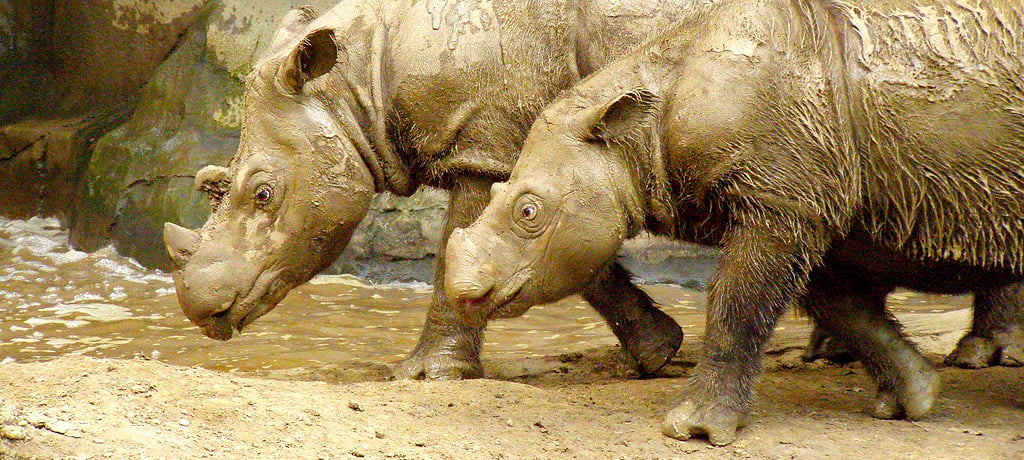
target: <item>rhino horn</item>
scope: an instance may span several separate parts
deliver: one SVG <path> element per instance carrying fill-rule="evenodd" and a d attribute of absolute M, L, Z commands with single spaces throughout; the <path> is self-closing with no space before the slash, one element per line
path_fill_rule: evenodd
<path fill-rule="evenodd" d="M 166 250 L 176 267 L 180 268 L 186 265 L 189 259 L 195 252 L 200 244 L 201 238 L 197 231 L 185 228 L 169 222 L 164 225 L 164 241 Z"/>

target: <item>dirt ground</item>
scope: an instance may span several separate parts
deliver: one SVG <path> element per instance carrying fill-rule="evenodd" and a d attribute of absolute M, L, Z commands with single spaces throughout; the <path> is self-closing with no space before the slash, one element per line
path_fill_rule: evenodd
<path fill-rule="evenodd" d="M 676 359 L 656 378 L 636 379 L 616 347 L 591 348 L 578 353 L 503 361 L 484 358 L 488 379 L 452 382 L 386 381 L 386 366 L 349 363 L 247 374 L 219 372 L 197 367 L 180 367 L 149 359 L 101 359 L 67 356 L 47 362 L 0 364 L 0 417 L 3 421 L 0 458 L 132 458 L 282 458 L 313 459 L 376 458 L 417 459 L 536 458 L 623 459 L 646 458 L 856 458 L 961 459 L 1024 458 L 1024 369 L 999 367 L 974 371 L 943 367 L 940 360 L 963 331 L 950 329 L 948 323 L 965 324 L 969 310 L 919 316 L 908 322 L 908 333 L 939 367 L 944 387 L 932 413 L 918 422 L 876 420 L 867 415 L 875 390 L 859 364 L 802 363 L 799 357 L 807 329 L 791 327 L 777 333 L 766 359 L 750 424 L 732 445 L 715 448 L 704 440 L 676 441 L 660 435 L 660 422 L 684 389 L 700 346 L 699 337 L 688 336 Z"/>

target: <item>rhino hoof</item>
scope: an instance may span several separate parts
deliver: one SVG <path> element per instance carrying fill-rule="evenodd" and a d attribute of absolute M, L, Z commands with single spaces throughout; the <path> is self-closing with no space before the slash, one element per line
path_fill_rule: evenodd
<path fill-rule="evenodd" d="M 696 435 L 706 435 L 710 443 L 716 446 L 728 445 L 736 439 L 736 430 L 745 425 L 745 417 L 739 412 L 709 403 L 705 398 L 701 404 L 688 399 L 669 412 L 663 424 L 662 430 L 664 435 L 681 440 L 687 440 Z"/>
<path fill-rule="evenodd" d="M 659 310 L 652 309 L 654 324 L 651 330 L 643 331 L 625 336 L 622 341 L 627 354 L 633 358 L 638 365 L 638 371 L 643 375 L 653 374 L 665 366 L 675 355 L 684 340 L 684 334 L 681 328 L 670 316 Z"/>
<path fill-rule="evenodd" d="M 960 339 L 954 351 L 947 356 L 945 360 L 945 364 L 968 369 L 975 369 L 987 367 L 991 364 L 998 351 L 997 350 L 992 340 L 994 339 L 968 335 Z"/>
<path fill-rule="evenodd" d="M 918 420 L 931 410 L 940 388 L 940 379 L 938 373 L 929 365 L 925 365 L 899 377 L 894 388 L 881 388 L 872 415 L 877 418 L 884 419 L 892 419 L 904 417 L 910 420 Z"/>
<path fill-rule="evenodd" d="M 445 357 L 429 356 L 413 356 L 392 366 L 390 370 L 390 379 L 409 380 L 453 380 L 483 378 L 483 369 L 479 361 L 472 362 Z"/>
<path fill-rule="evenodd" d="M 970 369 L 975 369 L 998 365 L 1010 367 L 1024 366 L 1024 331 L 1016 328 L 1009 331 L 997 333 L 992 338 L 970 335 L 964 336 L 958 343 L 954 351 L 944 360 L 947 365 Z"/>

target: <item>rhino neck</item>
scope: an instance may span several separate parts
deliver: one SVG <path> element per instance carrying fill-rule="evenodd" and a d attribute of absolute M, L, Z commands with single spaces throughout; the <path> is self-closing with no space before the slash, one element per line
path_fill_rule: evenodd
<path fill-rule="evenodd" d="M 649 140 L 640 144 L 638 148 L 631 148 L 623 151 L 627 161 L 634 166 L 637 174 L 635 181 L 638 193 L 644 206 L 643 210 L 644 216 L 631 216 L 631 220 L 648 231 L 657 234 L 672 234 L 676 219 L 675 208 L 671 198 L 669 176 L 665 161 L 662 145 L 660 126 L 656 125 L 652 127 Z M 637 233 L 639 227 L 631 233 Z"/>
<path fill-rule="evenodd" d="M 672 234 L 677 217 L 672 199 L 670 177 L 663 149 L 661 115 L 665 108 L 663 89 L 672 69 L 662 63 L 648 61 L 643 53 L 636 53 L 611 66 L 613 71 L 604 73 L 593 79 L 596 88 L 604 88 L 594 94 L 593 102 L 604 104 L 620 96 L 624 89 L 634 92 L 648 93 L 653 97 L 652 120 L 630 136 L 630 142 L 618 145 L 614 150 L 633 171 L 633 192 L 639 199 L 642 205 L 638 212 L 631 212 L 628 217 L 632 237 L 642 229 L 658 234 Z"/>
<path fill-rule="evenodd" d="M 346 52 L 347 61 L 341 67 L 342 76 L 352 96 L 347 106 L 358 125 L 345 128 L 374 179 L 376 192 L 388 191 L 401 196 L 411 195 L 418 186 L 411 175 L 409 166 L 396 150 L 388 135 L 388 113 L 392 105 L 384 81 L 389 25 L 380 12 L 394 6 L 389 4 L 384 6 L 372 1 L 365 1 L 358 9 L 347 2 L 336 7 L 346 11 L 359 10 L 359 15 L 344 18 L 338 28 L 342 33 L 335 36 L 347 42 L 343 48 Z"/>

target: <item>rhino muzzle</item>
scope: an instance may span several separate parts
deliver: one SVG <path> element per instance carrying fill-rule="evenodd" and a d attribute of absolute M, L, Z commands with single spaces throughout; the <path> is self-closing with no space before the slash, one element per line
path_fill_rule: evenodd
<path fill-rule="evenodd" d="M 494 270 L 492 264 L 480 264 L 478 257 L 480 249 L 464 229 L 456 229 L 449 238 L 446 261 L 445 291 L 461 320 L 468 325 L 482 326 L 487 320 L 488 312 L 484 305 L 489 299 L 491 293 L 495 286 Z"/>

